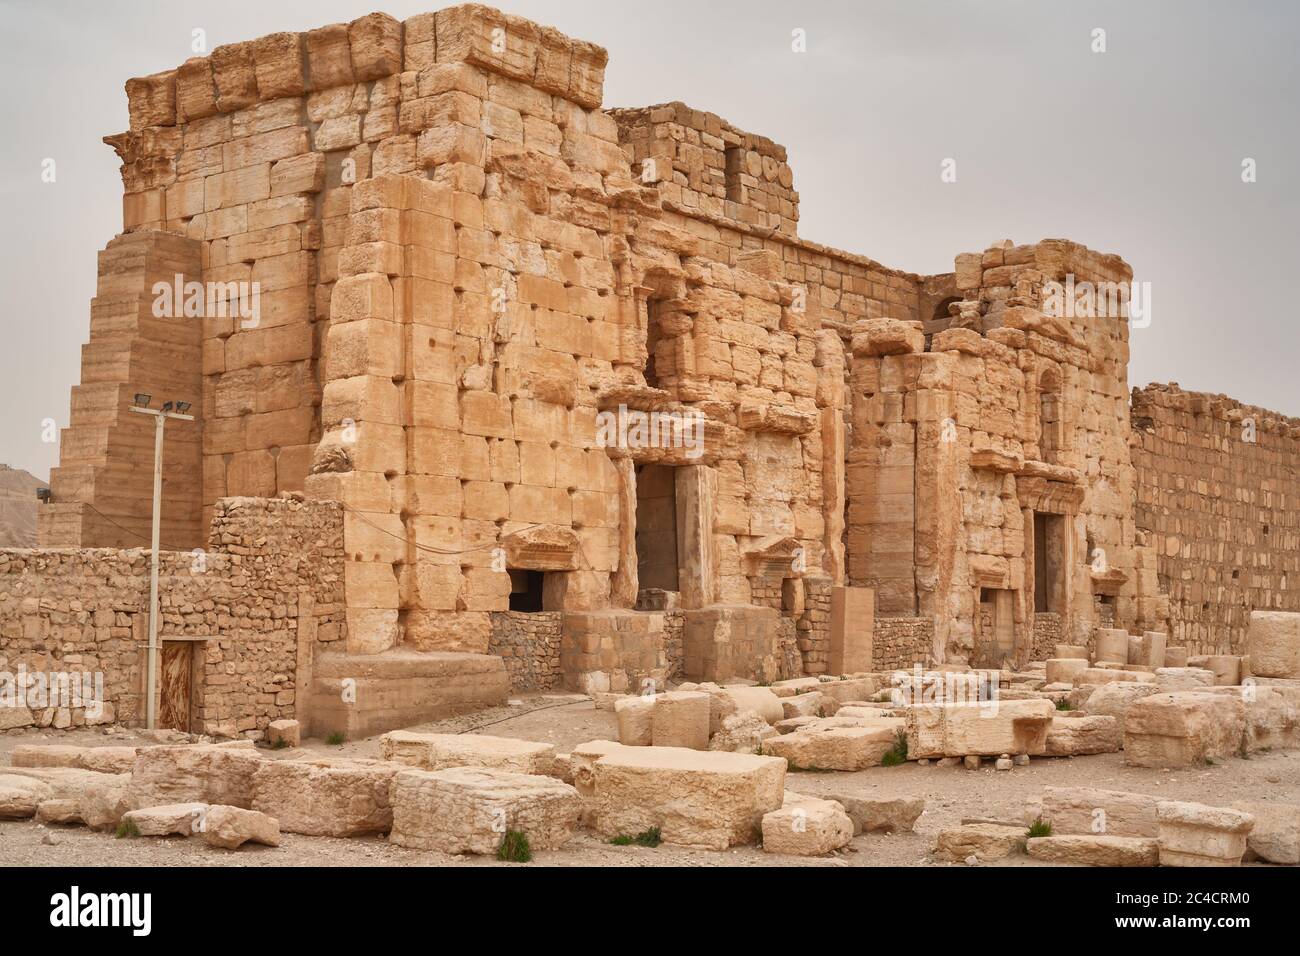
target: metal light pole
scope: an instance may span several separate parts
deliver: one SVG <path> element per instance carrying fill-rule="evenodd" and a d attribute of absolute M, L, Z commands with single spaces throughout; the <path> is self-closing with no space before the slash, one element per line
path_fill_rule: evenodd
<path fill-rule="evenodd" d="M 151 395 L 137 393 L 134 397 L 136 404 L 128 408 L 132 412 L 155 416 L 155 448 L 152 515 L 151 563 L 148 650 L 147 656 L 146 723 L 148 730 L 156 729 L 156 694 L 159 604 L 159 568 L 163 449 L 165 423 L 169 418 L 184 421 L 194 421 L 194 416 L 185 414 L 191 406 L 186 402 L 167 402 L 158 410 L 150 409 Z"/>

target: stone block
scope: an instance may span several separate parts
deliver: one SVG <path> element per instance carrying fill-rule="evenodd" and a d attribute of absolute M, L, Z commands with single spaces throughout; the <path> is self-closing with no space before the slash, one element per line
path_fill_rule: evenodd
<path fill-rule="evenodd" d="M 1056 716 L 1049 727 L 1045 752 L 1045 756 L 1069 756 L 1119 752 L 1123 742 L 1123 731 L 1116 717 L 1105 715 Z"/>
<path fill-rule="evenodd" d="M 310 760 L 268 760 L 253 778 L 255 792 L 251 808 L 276 819 L 283 831 L 317 836 L 348 837 L 387 832 L 392 824 L 390 790 L 393 776 L 405 768 L 402 764 L 365 759 L 322 758 Z"/>
<path fill-rule="evenodd" d="M 824 726 L 821 721 L 802 727 L 793 733 L 778 736 L 765 742 L 764 754 L 785 758 L 794 769 L 854 771 L 880 765 L 885 754 L 896 747 L 903 725 L 902 719 L 880 718 L 861 726 Z"/>
<path fill-rule="evenodd" d="M 1125 867 L 1153 867 L 1159 864 L 1159 842 L 1152 838 L 1143 838 L 1076 834 L 1028 839 L 1026 846 L 1028 855 L 1033 859 L 1076 866 Z"/>
<path fill-rule="evenodd" d="M 855 836 L 864 832 L 912 832 L 918 819 L 925 809 L 926 801 L 921 798 L 904 798 L 868 797 L 849 795 L 841 790 L 824 794 L 827 798 L 838 802 L 853 822 Z"/>
<path fill-rule="evenodd" d="M 1158 833 L 1156 809 L 1159 798 L 1144 794 L 1091 788 L 1069 787 L 1046 787 L 1043 791 L 1040 814 L 1041 818 L 1052 825 L 1053 835 L 1072 834 L 1102 835 L 1120 837 L 1155 837 Z"/>
<path fill-rule="evenodd" d="M 659 826 L 663 841 L 674 844 L 718 850 L 734 845 L 752 843 L 759 837 L 762 817 L 783 804 L 786 761 L 770 756 L 651 747 L 647 748 L 621 748 L 595 760 L 591 810 L 592 828 L 603 838 L 637 834 Z"/>
<path fill-rule="evenodd" d="M 1256 819 L 1252 815 L 1243 811 L 1194 803 L 1169 801 L 1159 803 L 1157 809 L 1160 866 L 1238 866 L 1247 848 L 1248 837 Z"/>
<path fill-rule="evenodd" d="M 298 720 L 282 719 L 269 722 L 266 731 L 266 741 L 273 746 L 278 745 L 293 748 L 300 746 L 301 740 L 301 726 Z"/>
<path fill-rule="evenodd" d="M 768 853 L 803 856 L 818 856 L 827 854 L 848 844 L 854 836 L 853 822 L 838 802 L 788 792 L 784 795 L 782 807 L 764 815 L 761 822 L 763 850 Z"/>
<path fill-rule="evenodd" d="M 656 697 L 652 712 L 652 744 L 656 747 L 680 747 L 697 750 L 709 749 L 710 727 L 710 695 L 699 692 L 669 692 Z"/>
<path fill-rule="evenodd" d="M 909 759 L 954 756 L 998 756 L 1008 754 L 1043 755 L 1046 749 L 1046 738 L 1056 711 L 1050 699 L 1031 699 L 948 704 L 927 704 L 907 708 L 906 725 Z"/>
<path fill-rule="evenodd" d="M 182 803 L 129 810 L 123 816 L 123 820 L 134 824 L 140 836 L 162 837 L 175 835 L 187 837 L 206 824 L 206 815 L 209 809 L 208 805 L 203 803 Z"/>
<path fill-rule="evenodd" d="M 131 809 L 181 803 L 197 802 L 247 808 L 251 806 L 255 792 L 253 777 L 267 760 L 247 741 L 245 746 L 215 744 L 209 745 L 162 746 L 143 748 L 135 758 L 128 791 L 128 802 Z"/>
<path fill-rule="evenodd" d="M 1270 863 L 1286 865 L 1300 865 L 1300 805 L 1273 802 L 1243 801 L 1233 803 L 1232 808 L 1249 814 L 1254 817 L 1255 823 L 1248 835 L 1248 849 L 1258 858 Z"/>
<path fill-rule="evenodd" d="M 455 767 L 438 771 L 404 770 L 393 779 L 393 825 L 389 840 L 396 845 L 452 853 L 492 854 L 497 851 L 508 830 L 523 832 L 533 850 L 557 849 L 569 840 L 577 824 L 582 804 L 577 789 L 552 778 L 479 767 Z"/>
<path fill-rule="evenodd" d="M 1046 661 L 1046 683 L 1073 683 L 1079 674 L 1089 669 L 1089 664 L 1086 658 L 1051 658 Z"/>
<path fill-rule="evenodd" d="M 1022 851 L 1027 842 L 1027 828 L 988 823 L 977 823 L 941 830 L 937 835 L 933 853 L 937 860 L 952 862 L 963 862 L 972 856 L 981 862 L 997 860 Z"/>
<path fill-rule="evenodd" d="M 1211 759 L 1237 755 L 1244 745 L 1246 726 L 1246 710 L 1239 696 L 1190 691 L 1168 694 L 1154 694 L 1134 703 L 1129 707 L 1125 720 L 1124 743 L 1125 763 L 1131 766 L 1170 768 L 1200 765 Z"/>
<path fill-rule="evenodd" d="M 1269 611 L 1251 611 L 1248 635 L 1248 648 L 1251 674 L 1261 677 L 1300 679 L 1300 613 Z"/>
<path fill-rule="evenodd" d="M 555 747 L 549 744 L 517 739 L 475 734 L 446 734 L 393 731 L 381 737 L 381 756 L 384 760 L 432 771 L 453 767 L 477 767 L 526 774 L 549 774 L 555 755 Z"/>
<path fill-rule="evenodd" d="M 652 696 L 624 696 L 615 700 L 614 707 L 618 728 L 619 742 L 626 746 L 649 746 L 653 744 L 653 718 L 656 698 Z"/>
<path fill-rule="evenodd" d="M 232 806 L 210 806 L 204 817 L 201 831 L 204 842 L 208 845 L 230 850 L 237 849 L 245 843 L 252 842 L 274 847 L 280 846 L 280 829 L 276 820 L 260 812 Z"/>

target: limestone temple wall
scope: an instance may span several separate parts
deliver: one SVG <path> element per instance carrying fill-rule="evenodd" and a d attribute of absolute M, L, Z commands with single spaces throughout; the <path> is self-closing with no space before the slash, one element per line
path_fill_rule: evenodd
<path fill-rule="evenodd" d="M 1113 604 L 1116 626 L 1157 627 L 1164 611 L 1160 597 L 1137 570 L 1151 559 L 1138 548 L 1132 511 L 1134 472 L 1128 449 L 1127 317 L 1050 316 L 1045 298 L 1045 284 L 1074 275 L 1081 281 L 1127 283 L 1132 273 L 1123 261 L 1059 239 L 1026 246 L 1001 245 L 957 258 L 952 299 L 939 302 L 946 312 L 921 322 L 881 320 L 858 323 L 851 340 L 852 441 L 847 460 L 849 581 L 875 589 L 877 615 L 933 620 L 932 659 L 989 665 L 1033 655 L 1038 614 L 1056 614 L 1042 626 L 1065 630 L 1070 642 L 1088 644 L 1097 621 L 1097 604 Z"/>
<path fill-rule="evenodd" d="M 263 730 L 271 720 L 296 717 L 317 649 L 344 643 L 346 632 L 342 586 L 343 522 L 338 503 L 285 498 L 265 499 L 233 498 L 216 503 L 207 548 L 189 552 L 163 551 L 160 557 L 160 660 L 158 694 L 171 704 L 179 696 L 193 718 L 177 729 L 228 736 Z M 84 708 L 34 705 L 30 719 L 39 726 L 67 727 L 91 723 L 142 723 L 145 710 L 150 552 L 146 549 L 0 549 L 0 671 L 7 675 L 102 674 L 104 712 L 87 715 Z M 51 702 L 31 697 L 32 705 Z"/>
<path fill-rule="evenodd" d="M 683 103 L 603 110 L 604 49 L 474 3 L 398 20 L 382 15 L 220 47 L 167 72 L 127 81 L 130 130 L 105 139 L 122 158 L 124 229 L 104 250 L 83 368 L 40 527 L 42 545 L 122 549 L 148 540 L 151 422 L 125 410 L 134 392 L 193 403 L 197 422 L 169 431 L 164 477 L 164 546 L 198 547 L 228 497 L 301 493 L 342 506 L 342 608 L 334 636 L 311 655 L 314 728 L 368 734 L 452 709 L 500 703 L 509 687 L 621 690 L 672 677 L 768 679 L 829 672 L 837 661 L 988 663 L 1024 659 L 1057 638 L 1087 643 L 1097 623 L 1164 630 L 1169 609 L 1133 518 L 1134 467 L 1129 448 L 1126 320 L 1057 320 L 1044 314 L 1044 283 L 1065 278 L 1122 283 L 1132 276 L 1123 261 L 1059 239 L 959 256 L 953 274 L 919 276 L 800 238 L 796 178 L 783 146 Z M 158 313 L 157 283 L 176 277 L 202 284 L 207 307 Z M 859 609 L 848 653 L 834 606 Z M 846 585 L 875 591 L 837 606 Z"/>
<path fill-rule="evenodd" d="M 1191 654 L 1244 654 L 1251 610 L 1300 611 L 1300 420 L 1238 402 L 1226 396 L 1182 391 L 1175 385 L 1152 385 L 1132 391 L 1133 457 L 1137 472 L 1136 523 L 1148 534 L 1161 585 L 1169 593 L 1172 645 L 1186 646 Z"/>

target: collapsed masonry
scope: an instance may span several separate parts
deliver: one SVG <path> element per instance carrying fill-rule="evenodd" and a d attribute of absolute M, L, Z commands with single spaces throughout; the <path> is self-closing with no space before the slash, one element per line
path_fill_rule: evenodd
<path fill-rule="evenodd" d="M 164 481 L 163 546 L 174 553 L 221 545 L 217 522 L 235 500 L 292 495 L 341 504 L 341 547 L 301 573 L 331 579 L 336 592 L 303 610 L 307 580 L 282 580 L 270 616 L 321 625 L 293 659 L 231 671 L 215 649 L 258 641 L 233 596 L 205 594 L 201 611 L 165 602 L 164 636 L 207 633 L 206 649 L 173 666 L 191 674 L 185 730 L 258 730 L 287 711 L 261 698 L 293 692 L 293 712 L 318 732 L 368 733 L 502 700 L 510 686 L 618 691 L 672 678 L 765 680 L 933 663 L 988 666 L 1047 658 L 1056 643 L 1092 645 L 1100 628 L 1167 631 L 1205 651 L 1237 650 L 1201 626 L 1242 623 L 1235 606 L 1296 610 L 1298 422 L 1267 414 L 1251 439 L 1270 467 L 1199 479 L 1232 438 L 1206 442 L 1176 485 L 1163 478 L 1180 423 L 1152 425 L 1159 442 L 1133 443 L 1127 380 L 1128 320 L 1048 315 L 1051 282 L 1126 283 L 1126 263 L 1058 239 L 958 256 L 954 274 L 915 276 L 798 237 L 798 197 L 784 147 L 682 104 L 603 111 L 604 49 L 488 8 L 469 4 L 398 21 L 384 15 L 232 45 L 127 85 L 130 130 L 106 139 L 123 160 L 124 230 L 102 253 L 91 330 L 40 529 L 43 549 L 83 548 L 80 575 L 102 574 L 97 555 L 147 544 L 152 452 L 147 420 L 126 410 L 136 392 L 194 403 L 196 422 L 169 426 Z M 139 604 L 34 604 L 29 578 L 56 560 L 48 552 L 10 552 L 0 595 L 0 651 L 6 660 L 94 664 L 103 654 L 99 612 L 111 609 L 127 686 L 143 693 Z M 1253 480 L 1249 516 L 1267 531 L 1219 531 L 1237 547 L 1216 557 L 1258 578 L 1232 586 L 1200 576 L 1206 565 L 1181 516 L 1191 481 L 1205 480 L 1226 500 Z M 258 697 L 237 714 L 202 705 L 202 686 L 238 672 Z M 164 595 L 194 586 L 185 553 L 165 566 Z M 248 560 L 271 560 L 253 535 Z"/>

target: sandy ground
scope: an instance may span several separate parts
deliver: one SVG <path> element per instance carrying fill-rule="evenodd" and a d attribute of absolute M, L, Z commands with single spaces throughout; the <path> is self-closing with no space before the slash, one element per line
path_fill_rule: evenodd
<path fill-rule="evenodd" d="M 830 857 L 809 859 L 775 856 L 750 846 L 719 853 L 662 846 L 655 849 L 611 846 L 581 832 L 562 850 L 536 852 L 533 865 L 574 866 L 948 866 L 930 859 L 935 833 L 969 818 L 1023 821 L 1045 786 L 1086 786 L 1146 793 L 1222 806 L 1242 799 L 1300 803 L 1300 751 L 1259 753 L 1248 759 L 1231 758 L 1206 767 L 1169 771 L 1126 768 L 1121 754 L 1037 760 L 1008 772 L 915 764 L 849 773 L 791 772 L 787 777 L 787 789 L 812 795 L 854 795 L 924 797 L 927 807 L 911 835 L 864 834 Z M 492 858 L 458 857 L 391 846 L 382 838 L 346 840 L 285 834 L 281 848 L 247 846 L 233 853 L 185 839 L 120 839 L 83 828 L 45 827 L 33 822 L 1 821 L 0 826 L 0 866 L 503 866 Z M 544 694 L 521 698 L 520 706 L 499 708 L 412 728 L 445 732 L 475 732 L 555 743 L 559 753 L 587 740 L 617 738 L 613 712 L 596 710 L 591 701 Z M 81 731 L 65 732 L 20 731 L 0 734 L 0 768 L 8 763 L 8 753 L 17 743 L 120 745 L 141 740 L 133 731 Z M 374 738 L 333 746 L 311 739 L 298 751 L 264 751 L 271 758 L 290 759 L 304 751 L 350 756 L 378 756 L 378 740 Z M 1020 855 L 991 865 L 1043 865 Z"/>

